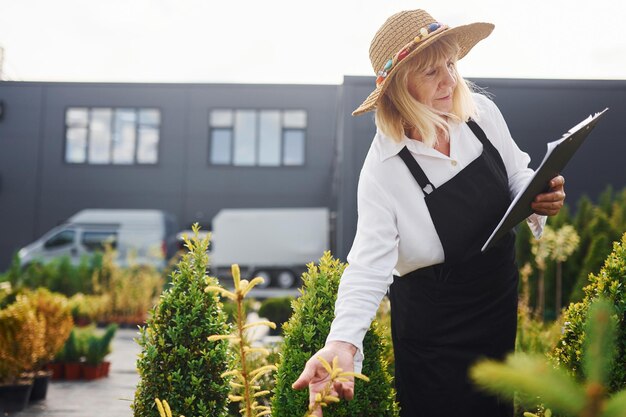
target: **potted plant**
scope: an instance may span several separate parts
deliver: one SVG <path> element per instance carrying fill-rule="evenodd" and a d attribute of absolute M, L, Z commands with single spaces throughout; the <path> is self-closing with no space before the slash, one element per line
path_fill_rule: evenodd
<path fill-rule="evenodd" d="M 111 344 L 116 332 L 118 326 L 115 324 L 110 324 L 106 329 L 104 335 L 101 337 L 100 342 L 101 350 L 100 348 L 101 360 L 102 377 L 108 377 L 109 373 L 110 365 L 110 361 L 105 360 L 106 356 L 111 352 Z"/>
<path fill-rule="evenodd" d="M 87 339 L 85 357 L 85 362 L 83 365 L 83 376 L 88 380 L 96 379 L 108 375 L 108 366 L 103 364 L 105 363 L 104 359 L 107 354 L 110 353 L 110 345 L 116 331 L 117 327 L 115 324 L 110 324 L 107 328 L 103 335 L 99 336 L 95 334 L 90 334 Z"/>
<path fill-rule="evenodd" d="M 33 368 L 34 378 L 34 382 L 33 389 L 31 393 L 30 401 L 36 401 L 45 399 L 49 380 L 54 372 L 46 368 L 46 365 L 55 358 L 56 354 L 61 350 L 73 326 L 73 321 L 70 308 L 66 297 L 60 294 L 53 293 L 44 288 L 40 288 L 35 291 L 28 291 L 24 294 L 29 302 L 33 307 L 38 317 L 44 324 L 44 349 L 43 354 L 39 359 Z"/>
<path fill-rule="evenodd" d="M 62 346 L 53 359 L 53 360 L 46 365 L 47 369 L 51 371 L 51 380 L 57 380 L 64 379 L 65 348 L 66 347 Z"/>
<path fill-rule="evenodd" d="M 31 370 L 38 361 L 44 354 L 44 340 L 45 324 L 41 321 L 27 298 L 22 295 L 18 295 L 13 303 L 0 311 L 0 413 L 22 411 L 28 403 L 32 389 L 33 379 L 24 373 Z"/>
<path fill-rule="evenodd" d="M 91 335 L 87 341 L 87 348 L 86 352 L 85 361 L 82 365 L 82 372 L 84 379 L 88 380 L 92 380 L 100 378 L 101 374 L 100 339 L 97 335 Z"/>
<path fill-rule="evenodd" d="M 64 375 L 66 380 L 76 380 L 81 378 L 81 366 L 80 362 L 81 358 L 81 354 L 78 340 L 76 330 L 72 329 L 64 346 Z"/>

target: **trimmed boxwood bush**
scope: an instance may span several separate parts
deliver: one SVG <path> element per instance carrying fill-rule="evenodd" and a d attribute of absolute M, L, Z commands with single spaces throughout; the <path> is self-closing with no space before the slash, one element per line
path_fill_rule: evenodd
<path fill-rule="evenodd" d="M 584 288 L 585 296 L 581 302 L 571 304 L 566 311 L 563 318 L 565 323 L 562 336 L 551 355 L 555 362 L 564 366 L 580 379 L 583 379 L 582 353 L 585 340 L 585 333 L 584 324 L 589 313 L 589 308 L 593 301 L 599 298 L 605 298 L 614 306 L 618 325 L 617 338 L 617 351 L 614 362 L 621 365 L 613 367 L 608 384 L 611 393 L 626 388 L 626 326 L 626 232 L 622 237 L 620 242 L 614 242 L 613 251 L 606 260 L 598 275 L 590 274 L 589 278 L 590 284 Z"/>
<path fill-rule="evenodd" d="M 209 342 L 208 336 L 230 333 L 217 293 L 204 291 L 207 285 L 217 285 L 217 279 L 206 276 L 208 258 L 207 254 L 208 238 L 200 241 L 195 227 L 196 237 L 186 242 L 189 252 L 185 254 L 172 275 L 172 286 L 162 294 L 159 304 L 153 309 L 145 327 L 141 329 L 139 343 L 143 347 L 137 364 L 140 379 L 135 395 L 133 407 L 135 417 L 153 417 L 158 415 L 155 398 L 166 400 L 176 413 L 192 417 L 224 417 L 228 415 L 227 403 L 230 382 L 221 376 L 227 369 L 230 358 L 227 341 Z"/>
<path fill-rule="evenodd" d="M 306 361 L 324 345 L 334 316 L 334 306 L 340 278 L 346 265 L 333 258 L 327 251 L 320 260 L 319 265 L 309 264 L 308 271 L 303 274 L 302 296 L 293 302 L 293 315 L 283 327 L 284 341 L 281 360 L 278 367 L 275 394 L 272 401 L 272 416 L 277 417 L 291 417 L 304 415 L 308 408 L 309 400 L 308 390 L 295 391 L 290 387 L 305 367 Z M 336 403 L 324 408 L 324 417 L 346 417 L 350 416 L 373 417 L 398 416 L 398 408 L 395 398 L 395 394 L 383 355 L 385 343 L 378 326 L 374 320 L 364 340 L 364 350 L 365 358 L 362 373 L 370 378 L 370 382 L 355 380 L 355 396 L 353 400 Z"/>
<path fill-rule="evenodd" d="M 277 297 L 275 298 L 269 298 L 263 301 L 259 309 L 258 313 L 260 317 L 263 317 L 276 324 L 276 333 L 280 334 L 283 325 L 290 318 L 292 310 L 291 305 L 294 297 Z"/>

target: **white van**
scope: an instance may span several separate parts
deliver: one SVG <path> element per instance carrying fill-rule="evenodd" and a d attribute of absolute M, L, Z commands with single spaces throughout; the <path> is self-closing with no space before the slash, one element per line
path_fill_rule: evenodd
<path fill-rule="evenodd" d="M 18 254 L 22 266 L 38 261 L 46 263 L 55 258 L 66 256 L 71 259 L 72 264 L 77 265 L 82 257 L 104 248 L 105 244 L 110 244 L 118 253 L 117 263 L 121 266 L 126 266 L 130 263 L 142 265 L 151 265 L 161 269 L 165 267 L 168 259 L 175 253 L 177 224 L 174 216 L 164 211 L 144 209 L 85 209 L 72 216 L 64 223 L 52 229 L 36 241 L 21 249 Z"/>

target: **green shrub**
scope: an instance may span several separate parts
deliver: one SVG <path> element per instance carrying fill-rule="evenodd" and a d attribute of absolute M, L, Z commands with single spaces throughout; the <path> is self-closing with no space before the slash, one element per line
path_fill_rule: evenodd
<path fill-rule="evenodd" d="M 281 361 L 278 368 L 275 393 L 272 402 L 273 417 L 287 417 L 302 416 L 308 410 L 309 396 L 307 390 L 295 391 L 290 387 L 305 367 L 306 361 L 324 345 L 333 319 L 337 291 L 341 275 L 346 266 L 326 252 L 317 265 L 309 264 L 308 271 L 303 274 L 302 296 L 293 302 L 293 315 L 283 328 L 284 334 L 284 342 Z M 370 382 L 355 380 L 355 398 L 351 401 L 342 401 L 324 408 L 324 416 L 343 416 L 378 417 L 398 415 L 398 407 L 395 401 L 395 395 L 383 356 L 385 349 L 384 340 L 377 325 L 374 321 L 364 340 L 364 353 L 366 358 L 363 364 L 362 373 L 370 378 Z"/>
<path fill-rule="evenodd" d="M 198 228 L 194 227 L 196 234 L 194 238 L 186 241 L 189 252 L 185 254 L 172 275 L 172 285 L 161 296 L 159 304 L 154 307 L 145 327 L 141 328 L 138 341 L 142 349 L 137 364 L 140 377 L 133 405 L 134 417 L 152 417 L 158 415 L 155 402 L 156 398 L 167 400 L 176 413 L 192 417 L 222 417 L 227 415 L 227 405 L 230 382 L 221 376 L 227 369 L 230 359 L 227 341 L 209 342 L 207 337 L 218 334 L 226 334 L 230 331 L 217 294 L 204 292 L 207 285 L 217 285 L 217 279 L 206 276 L 208 258 L 207 253 L 208 239 L 198 240 Z"/>
<path fill-rule="evenodd" d="M 87 364 L 96 365 L 103 362 L 106 355 L 112 351 L 110 346 L 117 329 L 117 324 L 110 324 L 102 335 L 90 334 L 87 340 L 87 344 L 86 348 L 85 357 Z"/>
<path fill-rule="evenodd" d="M 77 293 L 93 293 L 92 277 L 100 271 L 102 262 L 102 254 L 97 252 L 90 256 L 83 256 L 77 266 L 73 266 L 68 256 L 56 258 L 47 263 L 35 262 L 29 264 L 24 267 L 20 265 L 19 257 L 15 255 L 9 268 L 6 272 L 0 275 L 0 282 L 8 281 L 16 291 L 24 288 L 35 289 L 43 286 L 51 291 L 60 293 L 69 297 Z"/>
<path fill-rule="evenodd" d="M 581 380 L 585 377 L 582 362 L 582 354 L 586 333 L 583 325 L 589 313 L 589 308 L 592 302 L 599 298 L 604 298 L 613 304 L 618 325 L 616 363 L 622 365 L 613 367 L 610 377 L 608 386 L 611 393 L 626 388 L 626 326 L 626 232 L 622 237 L 620 242 L 614 242 L 613 251 L 606 260 L 603 267 L 597 275 L 591 274 L 589 278 L 590 284 L 584 288 L 585 296 L 581 302 L 571 304 L 564 314 L 565 324 L 562 335 L 555 349 L 551 352 L 551 356 L 555 362 L 568 369 Z"/>
<path fill-rule="evenodd" d="M 69 362 L 79 362 L 83 354 L 84 350 L 81 345 L 76 329 L 74 328 L 70 333 L 68 337 L 64 346 L 62 354 L 64 361 Z"/>
<path fill-rule="evenodd" d="M 276 331 L 280 333 L 283 324 L 289 320 L 292 311 L 291 304 L 293 300 L 293 297 L 277 297 L 275 298 L 269 298 L 263 301 L 258 312 L 259 316 L 263 317 L 276 324 Z"/>

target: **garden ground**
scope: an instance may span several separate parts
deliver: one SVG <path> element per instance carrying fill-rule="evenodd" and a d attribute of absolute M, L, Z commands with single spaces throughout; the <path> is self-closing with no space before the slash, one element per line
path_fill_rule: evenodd
<path fill-rule="evenodd" d="M 112 352 L 107 358 L 111 363 L 110 376 L 92 381 L 53 381 L 49 386 L 46 400 L 32 404 L 22 412 L 13 414 L 11 416 L 20 417 L 130 417 L 134 414 L 130 408 L 133 399 L 136 386 L 139 380 L 135 364 L 140 348 L 134 340 L 138 335 L 137 329 L 118 329 L 112 344 Z"/>

